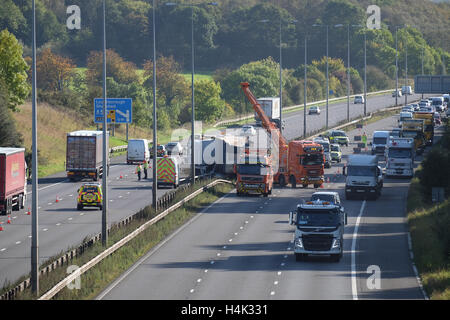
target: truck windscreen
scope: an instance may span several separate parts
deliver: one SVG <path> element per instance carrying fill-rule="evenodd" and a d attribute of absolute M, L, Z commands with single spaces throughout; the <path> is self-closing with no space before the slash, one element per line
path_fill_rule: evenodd
<path fill-rule="evenodd" d="M 297 225 L 301 227 L 301 226 L 324 227 L 328 227 L 337 226 L 339 223 L 339 215 L 337 210 L 308 210 L 300 209 L 297 214 Z"/>
<path fill-rule="evenodd" d="M 266 175 L 268 174 L 270 169 L 267 167 L 261 164 L 262 165 L 256 164 L 242 164 L 238 165 L 237 170 L 239 174 L 248 175 Z"/>
<path fill-rule="evenodd" d="M 389 158 L 411 158 L 412 156 L 412 154 L 411 149 L 399 148 L 389 148 L 388 155 Z"/>
<path fill-rule="evenodd" d="M 349 166 L 347 175 L 350 176 L 375 176 L 376 172 L 376 167 L 374 166 Z"/>
<path fill-rule="evenodd" d="M 319 165 L 323 164 L 323 155 L 321 154 L 305 154 L 307 155 L 303 155 L 300 159 L 300 164 L 303 165 Z"/>
<path fill-rule="evenodd" d="M 386 144 L 387 138 L 385 137 L 374 137 L 373 140 L 373 144 Z"/>

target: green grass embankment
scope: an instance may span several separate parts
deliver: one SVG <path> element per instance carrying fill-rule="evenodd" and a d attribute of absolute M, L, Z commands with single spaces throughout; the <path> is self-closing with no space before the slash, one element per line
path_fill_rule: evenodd
<path fill-rule="evenodd" d="M 107 286 L 135 263 L 150 250 L 206 207 L 225 195 L 234 188 L 232 184 L 220 184 L 202 193 L 148 228 L 125 245 L 81 276 L 81 288 L 70 290 L 66 287 L 53 298 L 55 299 L 68 300 L 93 299 L 104 290 Z M 146 207 L 142 212 L 142 217 L 121 228 L 112 228 L 109 235 L 108 247 L 112 245 L 136 229 L 141 225 L 156 215 L 152 207 Z M 40 281 L 41 295 L 47 291 L 67 276 L 67 264 L 41 277 Z M 82 254 L 71 261 L 70 265 L 81 266 L 104 250 L 101 242 L 97 242 Z M 207 181 L 202 183 L 198 183 L 191 189 L 177 195 L 173 202 L 174 203 L 209 182 Z M 34 299 L 31 290 L 27 289 L 19 295 L 17 299 Z"/>

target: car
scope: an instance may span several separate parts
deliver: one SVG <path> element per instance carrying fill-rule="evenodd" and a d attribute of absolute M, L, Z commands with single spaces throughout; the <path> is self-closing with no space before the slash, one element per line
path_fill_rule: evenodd
<path fill-rule="evenodd" d="M 433 119 L 434 117 L 434 121 L 436 125 L 441 125 L 441 118 L 439 112 L 434 112 Z"/>
<path fill-rule="evenodd" d="M 421 99 L 419 103 L 420 105 L 420 103 L 424 103 L 429 105 L 430 103 L 431 102 L 427 99 Z"/>
<path fill-rule="evenodd" d="M 402 108 L 401 112 L 412 112 L 410 113 L 414 112 L 414 108 L 411 106 L 406 106 Z"/>
<path fill-rule="evenodd" d="M 314 114 L 320 114 L 320 112 L 321 112 L 319 107 L 317 106 L 313 106 L 309 108 L 308 113 L 309 115 Z"/>
<path fill-rule="evenodd" d="M 410 105 L 413 107 L 413 112 L 415 112 L 419 111 L 420 108 L 418 104 L 416 103 Z"/>
<path fill-rule="evenodd" d="M 331 144 L 331 158 L 332 160 L 337 162 L 340 163 L 342 159 L 342 152 L 340 147 L 339 144 Z"/>
<path fill-rule="evenodd" d="M 243 125 L 241 129 L 241 135 L 244 136 L 252 136 L 256 135 L 256 129 L 251 125 Z"/>
<path fill-rule="evenodd" d="M 340 130 L 330 130 L 325 134 L 328 139 L 329 139 L 330 143 L 337 143 L 341 145 L 346 145 L 347 147 L 349 143 L 349 139 L 347 135 L 344 131 Z"/>
<path fill-rule="evenodd" d="M 168 155 L 182 155 L 183 153 L 183 148 L 180 142 L 168 142 L 165 147 Z"/>
<path fill-rule="evenodd" d="M 164 145 L 159 145 L 158 143 L 157 148 L 157 157 L 162 157 L 166 155 L 167 155 L 167 151 Z M 151 146 L 150 149 L 150 158 L 153 158 L 153 146 Z"/>
<path fill-rule="evenodd" d="M 78 189 L 77 206 L 77 210 L 81 210 L 85 207 L 98 207 L 101 211 L 103 207 L 102 205 L 103 197 L 101 184 L 97 183 L 85 183 Z"/>
<path fill-rule="evenodd" d="M 399 138 L 401 134 L 401 131 L 403 131 L 399 128 L 393 128 L 391 132 L 390 130 L 390 137 Z"/>
<path fill-rule="evenodd" d="M 411 86 L 402 86 L 402 93 L 403 95 L 408 94 L 406 95 L 411 95 L 413 94 L 413 90 L 412 90 Z"/>
<path fill-rule="evenodd" d="M 354 104 L 364 104 L 364 97 L 362 96 L 355 96 L 354 99 Z"/>
<path fill-rule="evenodd" d="M 401 90 L 397 90 L 399 91 L 395 91 L 392 93 L 392 97 L 397 97 L 395 96 L 399 97 L 402 97 L 402 93 Z"/>

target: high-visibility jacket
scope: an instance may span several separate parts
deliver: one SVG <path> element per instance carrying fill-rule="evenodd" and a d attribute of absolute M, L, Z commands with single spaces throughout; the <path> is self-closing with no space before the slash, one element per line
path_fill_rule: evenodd
<path fill-rule="evenodd" d="M 149 167 L 147 162 L 144 162 L 143 167 L 144 169 L 148 169 L 148 167 Z"/>
<path fill-rule="evenodd" d="M 136 169 L 136 173 L 141 172 L 141 167 L 139 164 Z"/>

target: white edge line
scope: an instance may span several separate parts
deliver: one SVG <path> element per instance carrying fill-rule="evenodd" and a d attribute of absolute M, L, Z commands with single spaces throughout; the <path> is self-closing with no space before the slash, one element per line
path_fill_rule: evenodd
<path fill-rule="evenodd" d="M 356 271 L 356 259 L 355 255 L 356 251 L 356 242 L 358 231 L 359 226 L 362 214 L 363 214 L 366 202 L 366 200 L 364 200 L 361 206 L 361 208 L 355 224 L 352 240 L 351 255 L 351 266 L 352 288 L 352 292 L 353 300 L 358 300 L 357 286 Z"/>
<path fill-rule="evenodd" d="M 207 207 L 186 223 L 173 233 L 170 236 L 153 248 L 124 273 L 115 281 L 94 299 L 96 300 L 101 300 L 123 280 L 141 264 L 158 250 L 165 244 L 173 238 L 179 233 L 196 220 L 206 211 L 218 202 L 224 199 L 231 194 L 235 192 L 235 189 L 232 189 L 229 193 L 218 199 Z"/>
<path fill-rule="evenodd" d="M 416 279 L 423 295 L 425 300 L 429 300 L 429 298 L 423 287 L 423 285 L 417 268 L 414 261 L 414 256 L 412 246 L 412 241 L 411 236 L 409 230 L 407 234 L 408 240 L 408 244 L 413 271 L 414 271 Z"/>

